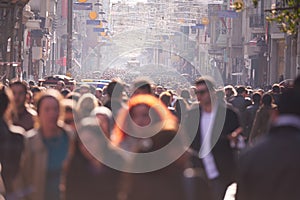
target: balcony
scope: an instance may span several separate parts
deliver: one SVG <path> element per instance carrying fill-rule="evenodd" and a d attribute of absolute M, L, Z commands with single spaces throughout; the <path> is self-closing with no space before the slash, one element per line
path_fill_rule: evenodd
<path fill-rule="evenodd" d="M 251 15 L 249 18 L 249 27 L 252 28 L 260 28 L 264 27 L 265 20 L 265 16 L 264 15 L 260 15 L 254 14 L 255 15 Z"/>

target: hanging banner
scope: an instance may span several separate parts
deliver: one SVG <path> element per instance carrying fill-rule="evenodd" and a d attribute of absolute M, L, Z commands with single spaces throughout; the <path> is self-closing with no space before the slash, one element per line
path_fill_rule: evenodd
<path fill-rule="evenodd" d="M 94 27 L 93 32 L 104 32 L 106 30 L 103 28 L 95 28 Z"/>
<path fill-rule="evenodd" d="M 92 10 L 93 6 L 92 3 L 74 3 L 73 6 L 73 10 Z"/>
<path fill-rule="evenodd" d="M 102 20 L 86 20 L 86 24 L 89 25 L 100 25 L 101 21 Z"/>

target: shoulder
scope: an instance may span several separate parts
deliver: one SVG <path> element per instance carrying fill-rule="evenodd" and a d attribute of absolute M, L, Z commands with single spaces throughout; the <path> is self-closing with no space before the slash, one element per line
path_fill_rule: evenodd
<path fill-rule="evenodd" d="M 188 111 L 189 114 L 193 113 L 198 112 L 201 110 L 200 104 L 198 103 L 193 103 L 190 107 L 190 109 Z"/>
<path fill-rule="evenodd" d="M 68 126 L 64 125 L 60 127 L 63 131 L 65 134 L 66 132 L 66 134 L 70 140 L 73 140 L 71 141 L 75 140 L 76 136 L 75 132 Z"/>
<path fill-rule="evenodd" d="M 25 136 L 26 131 L 25 130 L 25 129 L 19 126 L 13 125 L 9 125 L 9 129 L 11 133 L 22 136 Z"/>
<path fill-rule="evenodd" d="M 37 112 L 32 108 L 31 107 L 27 107 L 26 109 L 27 113 L 31 115 L 32 116 L 36 116 L 37 114 Z"/>

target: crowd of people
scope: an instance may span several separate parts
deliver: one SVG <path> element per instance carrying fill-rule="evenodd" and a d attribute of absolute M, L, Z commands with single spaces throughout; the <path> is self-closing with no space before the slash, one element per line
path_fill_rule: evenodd
<path fill-rule="evenodd" d="M 285 87 L 275 84 L 270 91 L 243 86 L 227 86 L 217 88 L 212 78 L 204 76 L 196 79 L 193 85 L 189 87 L 174 84 L 172 88 L 154 84 L 146 79 L 131 80 L 130 86 L 119 79 L 111 78 L 111 82 L 103 88 L 94 88 L 85 84 L 78 87 L 66 88 L 64 81 L 58 81 L 55 88 L 38 87 L 32 82 L 13 80 L 7 85 L 0 85 L 0 151 L 1 173 L 4 188 L 0 188 L 5 199 L 58 200 L 94 199 L 139 200 L 155 199 L 190 200 L 202 199 L 207 200 L 223 200 L 228 187 L 233 183 L 237 183 L 236 200 L 300 199 L 300 193 L 297 188 L 300 183 L 300 159 L 298 152 L 300 144 L 300 77 L 296 78 L 293 86 Z M 175 138 L 179 138 L 167 152 L 160 150 L 174 142 Z M 136 155 L 141 155 L 147 158 L 143 160 Z M 159 162 L 167 164 L 161 166 Z"/>

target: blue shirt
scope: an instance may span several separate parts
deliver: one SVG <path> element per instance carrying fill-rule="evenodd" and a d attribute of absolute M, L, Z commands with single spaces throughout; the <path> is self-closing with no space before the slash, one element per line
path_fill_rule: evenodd
<path fill-rule="evenodd" d="M 69 144 L 69 140 L 67 135 L 64 131 L 63 134 L 59 135 L 59 136 L 47 139 L 44 138 L 43 141 L 47 149 L 48 155 L 47 172 L 46 176 L 45 193 L 45 200 L 56 200 L 60 199 L 60 195 L 59 186 L 61 177 L 62 167 L 63 163 L 67 156 Z"/>

